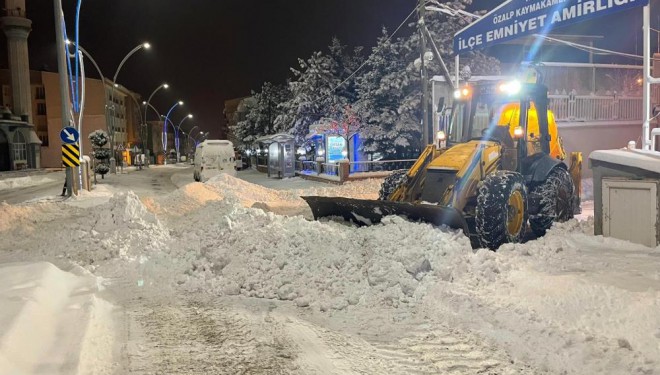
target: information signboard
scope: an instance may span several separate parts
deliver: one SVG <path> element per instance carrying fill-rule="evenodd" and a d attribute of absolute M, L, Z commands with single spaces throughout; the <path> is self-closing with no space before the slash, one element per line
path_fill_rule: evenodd
<path fill-rule="evenodd" d="M 648 5 L 649 0 L 509 0 L 454 35 L 454 52 L 458 54 L 491 46 L 495 44 L 532 34 L 548 34 L 550 30 L 556 28 L 629 9 Z"/>

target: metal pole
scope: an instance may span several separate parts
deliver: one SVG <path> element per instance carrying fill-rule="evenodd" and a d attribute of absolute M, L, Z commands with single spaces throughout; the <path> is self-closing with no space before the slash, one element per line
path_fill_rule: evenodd
<path fill-rule="evenodd" d="M 69 103 L 68 74 L 66 61 L 67 55 L 64 38 L 64 28 L 63 30 L 64 19 L 61 0 L 54 0 L 55 26 L 58 63 L 59 78 L 61 102 L 61 116 L 62 128 L 69 126 Z M 71 197 L 73 186 L 73 173 L 72 168 L 67 166 L 66 169 L 66 177 L 67 197 Z"/>
<path fill-rule="evenodd" d="M 425 0 L 420 0 L 418 5 L 419 19 L 420 43 L 421 72 L 422 96 L 423 121 L 422 122 L 422 148 L 429 144 L 428 103 L 428 83 L 425 60 L 426 46 L 426 38 L 424 29 L 425 27 Z"/>
<path fill-rule="evenodd" d="M 455 88 L 459 88 L 460 86 L 460 58 L 458 54 L 455 57 Z"/>
<path fill-rule="evenodd" d="M 651 91 L 650 87 L 652 78 L 650 72 L 650 8 L 648 5 L 643 7 L 643 69 L 644 73 L 643 96 L 643 114 L 644 118 L 643 127 L 643 135 L 642 144 L 644 150 L 650 150 L 651 146 L 650 137 L 650 110 L 651 102 L 650 104 L 651 97 L 650 95 Z"/>

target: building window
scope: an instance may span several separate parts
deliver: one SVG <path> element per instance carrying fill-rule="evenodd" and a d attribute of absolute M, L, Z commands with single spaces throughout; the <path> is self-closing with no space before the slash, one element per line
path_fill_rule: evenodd
<path fill-rule="evenodd" d="M 47 134 L 39 134 L 39 139 L 41 140 L 42 144 L 41 146 L 43 147 L 47 147 L 49 144 L 49 138 Z"/>
<path fill-rule="evenodd" d="M 45 99 L 45 88 L 42 86 L 37 86 L 36 89 L 36 93 L 35 98 L 38 99 Z"/>
<path fill-rule="evenodd" d="M 37 103 L 37 114 L 41 116 L 43 116 L 47 115 L 46 108 L 46 104 L 44 103 Z"/>
<path fill-rule="evenodd" d="M 23 161 L 27 160 L 27 155 L 26 142 L 24 136 L 18 131 L 14 133 L 12 149 L 13 148 L 14 153 L 14 161 Z"/>

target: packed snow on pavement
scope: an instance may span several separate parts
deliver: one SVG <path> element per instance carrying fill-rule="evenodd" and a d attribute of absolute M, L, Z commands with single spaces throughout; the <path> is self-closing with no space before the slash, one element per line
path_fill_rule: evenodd
<path fill-rule="evenodd" d="M 142 200 L 132 192 L 113 193 L 102 189 L 62 203 L 0 204 L 0 305 L 9 307 L 0 310 L 0 373 L 112 374 L 196 373 L 305 374 L 660 374 L 660 250 L 593 235 L 593 219 L 575 220 L 553 227 L 545 237 L 523 244 L 506 244 L 497 251 L 473 250 L 463 234 L 389 216 L 381 225 L 360 228 L 339 221 L 314 221 L 301 195 L 340 196 L 375 199 L 382 179 L 319 188 L 274 190 L 222 174 L 205 183 L 190 183 L 167 195 Z"/>

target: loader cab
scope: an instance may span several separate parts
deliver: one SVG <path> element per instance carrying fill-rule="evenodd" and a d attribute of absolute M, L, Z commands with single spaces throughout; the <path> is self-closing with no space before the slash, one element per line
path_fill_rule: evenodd
<path fill-rule="evenodd" d="M 557 129 L 552 112 L 548 111 L 547 89 L 544 85 L 523 83 L 514 80 L 502 82 L 480 82 L 465 86 L 455 91 L 453 105 L 445 110 L 445 116 L 441 116 L 441 129 L 447 136 L 448 146 L 473 140 L 493 140 L 511 146 L 512 142 L 522 138 L 523 142 L 520 145 L 524 152 L 521 156 L 541 152 L 549 154 L 561 160 L 565 156 L 557 135 Z M 541 116 L 537 114 L 547 112 L 547 116 Z"/>

